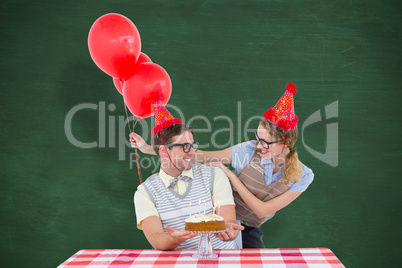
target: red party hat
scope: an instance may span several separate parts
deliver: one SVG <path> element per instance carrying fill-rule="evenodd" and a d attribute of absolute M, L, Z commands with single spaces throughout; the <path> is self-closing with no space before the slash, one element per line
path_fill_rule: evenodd
<path fill-rule="evenodd" d="M 155 107 L 155 126 L 152 130 L 151 132 L 152 136 L 160 131 L 173 125 L 174 124 L 182 124 L 181 120 L 177 118 L 174 118 L 169 112 L 162 104 L 156 102 Z"/>
<path fill-rule="evenodd" d="M 286 92 L 283 94 L 281 98 L 277 103 L 274 108 L 271 108 L 265 112 L 263 116 L 269 121 L 275 125 L 287 131 L 296 127 L 298 122 L 298 118 L 295 113 L 294 109 L 294 105 L 293 96 L 297 91 L 295 84 L 289 83 L 286 88 Z"/>

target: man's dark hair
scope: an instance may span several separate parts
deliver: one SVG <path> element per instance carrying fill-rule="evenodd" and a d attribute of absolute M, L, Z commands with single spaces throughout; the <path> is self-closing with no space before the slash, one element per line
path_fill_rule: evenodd
<path fill-rule="evenodd" d="M 159 147 L 164 144 L 168 144 L 173 142 L 174 137 L 179 135 L 187 131 L 191 132 L 191 134 L 194 134 L 194 131 L 192 127 L 188 125 L 182 124 L 173 124 L 173 125 L 167 128 L 163 129 L 154 135 L 152 139 L 152 145 L 155 152 L 159 157 Z"/>

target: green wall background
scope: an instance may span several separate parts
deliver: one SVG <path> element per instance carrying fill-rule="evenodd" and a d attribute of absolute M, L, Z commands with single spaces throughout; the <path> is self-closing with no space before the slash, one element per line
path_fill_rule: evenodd
<path fill-rule="evenodd" d="M 119 136 L 127 138 L 128 129 L 118 129 L 119 120 L 124 120 L 125 114 L 122 97 L 113 86 L 112 80 L 93 63 L 87 48 L 87 36 L 92 23 L 101 15 L 112 12 L 123 14 L 132 20 L 141 34 L 143 52 L 168 72 L 174 87 L 169 104 L 180 109 L 187 121 L 199 114 L 212 122 L 210 131 L 198 132 L 195 138 L 213 150 L 212 139 L 221 145 L 232 145 L 252 138 L 251 131 L 258 125 L 255 119 L 249 126 L 249 138 L 237 131 L 238 127 L 243 128 L 247 120 L 273 106 L 283 93 L 288 82 L 293 82 L 297 85 L 296 110 L 301 124 L 318 110 L 324 119 L 304 129 L 297 144 L 300 159 L 315 172 L 315 181 L 301 197 L 263 226 L 266 247 L 329 247 L 347 267 L 396 267 L 401 261 L 401 213 L 400 140 L 401 22 L 399 1 L 317 1 L 153 1 L 0 1 L 0 78 L 1 84 L 0 215 L 1 267 L 55 267 L 80 249 L 125 248 L 151 248 L 142 234 L 136 227 L 132 196 L 139 183 L 136 166 L 130 161 L 133 151 L 120 142 Z M 338 164 L 335 168 L 315 157 L 307 150 L 308 146 L 321 153 L 326 152 L 326 128 L 329 123 L 338 124 L 339 136 Z M 64 125 L 68 111 L 81 104 L 93 104 L 97 109 L 85 109 L 76 113 L 72 121 L 72 134 L 81 142 L 99 142 L 99 135 L 105 134 L 106 145 L 89 149 L 77 148 L 67 138 Z M 152 118 L 143 120 L 136 128 L 149 142 Z M 326 119 L 324 111 L 326 106 L 338 100 L 338 117 Z M 233 137 L 225 128 L 231 127 L 227 121 L 216 116 L 233 117 Z M 141 174 L 144 179 L 153 173 L 153 168 L 142 167 Z M 143 166 L 157 159 L 140 154 Z M 203 120 L 193 120 L 194 128 L 207 128 Z M 178 116 L 180 111 L 171 107 L 172 114 Z M 106 131 L 98 129 L 106 122 Z"/>

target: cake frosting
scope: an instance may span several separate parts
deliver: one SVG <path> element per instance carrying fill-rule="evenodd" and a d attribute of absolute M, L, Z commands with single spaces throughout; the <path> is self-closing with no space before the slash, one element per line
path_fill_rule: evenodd
<path fill-rule="evenodd" d="M 224 218 L 218 215 L 214 214 L 203 215 L 195 214 L 186 219 L 185 220 L 185 230 L 190 231 L 216 231 L 225 230 L 225 225 Z"/>

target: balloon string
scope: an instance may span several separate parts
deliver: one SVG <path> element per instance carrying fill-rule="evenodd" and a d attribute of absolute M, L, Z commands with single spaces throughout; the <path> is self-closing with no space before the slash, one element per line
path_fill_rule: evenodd
<path fill-rule="evenodd" d="M 135 146 L 134 150 L 135 149 L 136 162 L 137 168 L 140 184 L 142 184 L 141 176 L 140 172 L 140 168 L 139 164 L 137 148 Z M 131 128 L 129 123 L 129 119 L 127 110 L 127 106 L 124 100 L 124 105 L 125 109 L 127 122 L 129 130 L 131 133 Z M 139 119 L 138 116 L 133 126 L 132 131 L 134 134 L 134 129 Z M 133 119 L 134 121 L 134 117 L 133 115 Z"/>
<path fill-rule="evenodd" d="M 138 174 L 140 183 L 141 185 L 142 183 L 140 171 L 139 161 L 138 158 L 137 147 L 135 147 L 135 151 L 136 161 Z M 138 117 L 133 127 L 133 131 L 134 133 L 134 129 L 139 119 Z"/>
<path fill-rule="evenodd" d="M 131 131 L 131 127 L 129 123 L 129 118 L 127 110 L 127 106 L 125 101 L 123 97 L 123 101 L 126 115 L 127 122 L 130 133 Z M 121 79 L 120 82 L 122 91 L 123 93 L 123 87 L 124 83 Z M 134 128 L 135 126 L 134 124 L 132 132 L 134 132 Z M 134 116 L 133 117 L 134 119 Z M 138 119 L 137 120 L 138 122 Z"/>
<path fill-rule="evenodd" d="M 133 132 L 136 125 L 139 120 L 138 116 L 133 127 Z M 134 121 L 136 117 L 133 115 L 133 121 Z"/>
<path fill-rule="evenodd" d="M 161 135 L 160 134 L 159 132 L 160 137 L 164 147 L 165 147 L 165 149 L 167 153 L 169 159 L 172 164 L 177 170 L 181 171 L 172 161 L 168 152 L 167 147 L 166 147 Z"/>
<path fill-rule="evenodd" d="M 126 103 L 124 102 L 125 111 L 126 115 L 127 123 L 130 133 L 131 131 L 131 126 L 130 126 L 128 114 L 127 109 Z M 134 132 L 134 128 L 133 126 L 132 132 Z"/>

